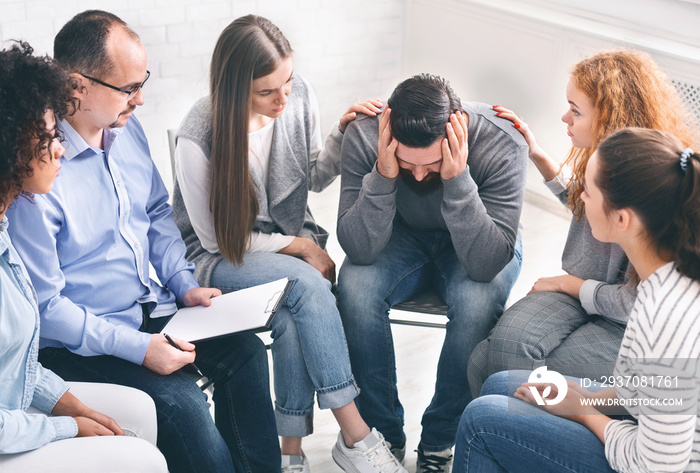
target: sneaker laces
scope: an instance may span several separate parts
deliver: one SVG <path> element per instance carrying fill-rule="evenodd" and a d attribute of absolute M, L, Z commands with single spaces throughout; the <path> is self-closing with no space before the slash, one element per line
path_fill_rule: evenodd
<path fill-rule="evenodd" d="M 418 453 L 418 459 L 421 464 L 422 471 L 440 473 L 444 473 L 447 471 L 445 468 L 451 460 L 451 457 L 444 457 L 436 455 L 426 455 L 420 449 L 415 451 Z"/>
<path fill-rule="evenodd" d="M 284 473 L 304 473 L 305 465 L 303 464 L 297 464 L 293 465 L 286 465 L 282 467 L 281 471 Z"/>
<path fill-rule="evenodd" d="M 367 450 L 365 454 L 382 473 L 394 473 L 400 465 L 383 439 L 374 446 Z"/>
<path fill-rule="evenodd" d="M 307 460 L 302 450 L 300 457 L 295 455 L 293 456 L 289 456 L 287 462 L 285 459 L 286 455 L 282 455 L 282 460 L 281 473 L 307 473 L 309 470 L 309 466 Z M 291 464 L 287 463 L 291 461 L 296 456 L 299 459 L 295 459 L 294 463 Z"/>

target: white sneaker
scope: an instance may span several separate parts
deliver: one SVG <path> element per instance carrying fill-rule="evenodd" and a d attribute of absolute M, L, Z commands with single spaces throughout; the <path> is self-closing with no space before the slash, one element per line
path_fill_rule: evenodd
<path fill-rule="evenodd" d="M 338 434 L 338 439 L 332 451 L 332 456 L 334 460 L 345 472 L 354 473 L 408 473 L 391 452 L 381 433 L 374 429 L 362 440 L 354 444 L 354 448 L 348 448 L 345 444 L 342 432 Z"/>
<path fill-rule="evenodd" d="M 453 457 L 451 449 L 447 449 L 439 452 L 425 452 L 419 447 L 416 451 L 418 455 L 417 458 L 417 473 L 449 473 L 452 471 Z"/>
<path fill-rule="evenodd" d="M 311 473 L 309 463 L 302 450 L 302 455 L 282 455 L 281 472 L 284 473 Z"/>

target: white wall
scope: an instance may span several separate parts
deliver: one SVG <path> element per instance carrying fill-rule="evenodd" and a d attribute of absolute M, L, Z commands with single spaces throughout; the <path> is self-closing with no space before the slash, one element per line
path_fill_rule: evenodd
<path fill-rule="evenodd" d="M 148 65 L 152 75 L 144 91 L 147 103 L 136 112 L 147 133 L 154 158 L 166 182 L 170 185 L 170 169 L 165 129 L 177 127 L 193 101 L 207 93 L 210 55 L 220 31 L 235 18 L 250 13 L 266 16 L 280 27 L 295 50 L 295 69 L 311 82 L 319 99 L 323 131 L 327 131 L 352 102 L 371 97 L 386 97 L 400 79 L 400 66 L 404 4 L 403 0 L 125 0 L 118 1 L 82 0 L 43 0 L 11 1 L 1 0 L 0 5 L 0 42 L 15 39 L 27 40 L 38 52 L 51 54 L 54 34 L 75 14 L 86 9 L 102 9 L 115 13 L 128 23 L 141 37 L 149 56 Z"/>
<path fill-rule="evenodd" d="M 570 65 L 602 48 L 629 46 L 647 50 L 672 78 L 699 86 L 700 79 L 700 5 L 678 0 L 592 0 L 584 3 L 579 0 L 406 0 L 406 24 L 404 35 L 402 76 L 422 72 L 438 73 L 449 79 L 458 95 L 465 100 L 497 104 L 513 109 L 524 118 L 535 132 L 541 145 L 555 157 L 563 158 L 570 145 L 560 118 L 566 108 L 565 89 Z M 536 194 L 534 198 L 554 199 L 542 184 L 538 171 L 531 165 L 528 178 L 528 189 Z"/>
<path fill-rule="evenodd" d="M 698 26 L 700 8 L 698 0 L 580 0 L 523 0 L 520 4 L 529 4 L 533 6 L 541 6 L 551 10 L 570 14 L 603 24 L 612 25 L 650 37 L 664 38 L 679 44 L 700 45 L 700 30 Z"/>
<path fill-rule="evenodd" d="M 155 159 L 168 185 L 170 178 L 165 130 L 176 127 L 191 104 L 207 92 L 209 55 L 220 32 L 233 18 L 250 13 L 266 16 L 281 27 L 295 50 L 295 68 L 312 83 L 319 98 L 324 132 L 352 102 L 374 96 L 386 99 L 397 82 L 416 72 L 429 72 L 445 75 L 462 98 L 509 106 L 524 116 L 553 155 L 563 156 L 569 144 L 559 119 L 565 108 L 564 90 L 570 65 L 601 47 L 632 45 L 650 51 L 673 78 L 700 85 L 700 6 L 698 0 L 415 0 L 123 0 L 119 1 L 85 0 L 0 0 L 0 42 L 15 38 L 27 39 L 39 52 L 51 53 L 54 34 L 76 13 L 89 8 L 100 8 L 119 14 L 141 36 L 148 52 L 152 77 L 145 90 L 147 103 L 137 112 L 147 132 Z M 548 197 L 534 169 L 530 172 L 528 187 Z"/>

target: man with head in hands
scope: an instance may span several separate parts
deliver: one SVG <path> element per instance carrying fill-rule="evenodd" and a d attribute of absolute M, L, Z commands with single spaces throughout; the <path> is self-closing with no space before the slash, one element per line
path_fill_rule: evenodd
<path fill-rule="evenodd" d="M 403 408 L 398 398 L 393 342 L 388 317 L 389 307 L 434 288 L 448 305 L 446 335 L 438 365 L 434 396 L 422 419 L 423 429 L 418 451 L 418 471 L 450 471 L 456 429 L 461 413 L 471 398 L 467 377 L 467 361 L 475 345 L 484 340 L 502 312 L 521 265 L 521 245 L 518 228 L 523 199 L 528 156 L 527 145 L 513 125 L 497 118 L 491 106 L 474 102 L 461 102 L 445 79 L 423 73 L 398 84 L 380 117 L 359 117 L 347 128 L 342 145 L 342 186 L 338 222 L 338 238 L 347 256 L 339 272 L 338 302 L 347 337 L 352 365 L 361 392 L 356 402 L 366 423 L 382 431 L 397 457 L 404 458 L 406 437 L 403 431 Z"/>

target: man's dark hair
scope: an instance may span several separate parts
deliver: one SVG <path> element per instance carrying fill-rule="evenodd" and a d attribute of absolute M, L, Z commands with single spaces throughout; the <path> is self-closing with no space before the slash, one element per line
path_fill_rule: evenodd
<path fill-rule="evenodd" d="M 34 56 L 32 47 L 27 42 L 19 42 L 4 50 L 0 50 L 0 211 L 5 211 L 16 196 L 22 193 L 23 180 L 33 172 L 31 164 L 32 159 L 41 155 L 54 138 L 55 132 L 47 129 L 47 124 L 44 118 L 45 112 L 49 109 L 53 110 L 56 121 L 75 111 L 76 104 L 73 98 L 73 88 L 67 73 L 48 56 Z"/>
<path fill-rule="evenodd" d="M 106 48 L 110 30 L 115 27 L 122 27 L 136 39 L 138 35 L 128 28 L 125 22 L 115 15 L 111 13 L 99 10 L 88 10 L 76 15 L 64 25 L 56 36 L 54 42 L 54 58 L 70 72 L 84 73 L 99 78 L 107 76 L 112 71 L 113 65 Z"/>
<path fill-rule="evenodd" d="M 450 86 L 448 81 L 438 76 L 427 74 L 419 74 L 405 80 L 397 86 L 388 101 L 388 105 L 391 110 L 390 123 L 392 136 L 402 145 L 413 148 L 427 148 L 438 140 L 446 135 L 446 125 L 449 120 L 450 114 L 462 109 L 461 102 Z"/>

